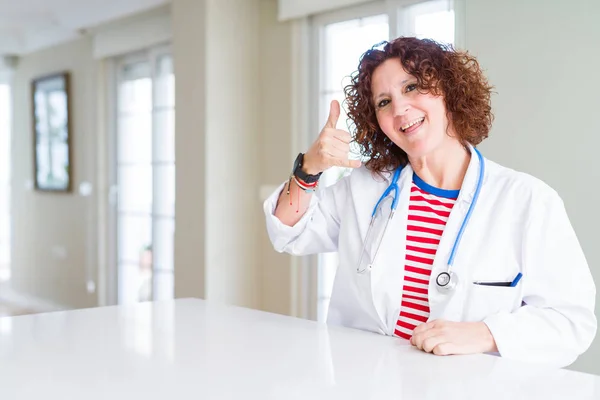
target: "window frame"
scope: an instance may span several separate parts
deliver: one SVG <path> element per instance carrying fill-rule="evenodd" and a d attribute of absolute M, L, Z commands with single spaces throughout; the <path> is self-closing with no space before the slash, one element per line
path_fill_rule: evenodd
<path fill-rule="evenodd" d="M 170 164 L 170 162 L 157 162 L 154 143 L 158 128 L 156 112 L 163 110 L 163 105 L 157 111 L 156 98 L 157 85 L 155 83 L 158 76 L 157 63 L 163 55 L 174 58 L 172 44 L 166 43 L 142 50 L 112 58 L 108 66 L 107 79 L 109 86 L 107 92 L 108 108 L 107 113 L 109 133 L 107 143 L 108 150 L 107 159 L 108 185 L 108 203 L 107 224 L 108 238 L 106 250 L 109 268 L 106 272 L 106 299 L 108 304 L 120 304 L 119 291 L 119 270 L 120 264 L 118 248 L 119 233 L 118 228 L 119 215 L 118 204 L 118 183 L 119 163 L 118 159 L 119 103 L 119 86 L 123 79 L 122 73 L 124 66 L 138 62 L 148 62 L 150 67 L 150 75 L 153 81 L 152 88 L 152 153 L 150 162 L 153 167 L 152 182 L 152 196 L 156 199 L 157 183 L 157 175 L 154 169 L 158 164 L 163 165 Z M 175 222 L 174 210 L 172 216 L 160 215 L 156 212 L 154 201 L 150 213 L 153 228 L 158 219 L 171 219 Z M 157 268 L 152 264 L 152 301 L 155 297 L 155 283 Z M 157 232 L 152 228 L 151 237 L 151 242 L 155 244 Z M 174 158 L 172 163 L 176 170 L 176 159 Z M 161 273 L 166 270 L 162 267 L 159 272 Z M 175 273 L 173 264 L 173 283 Z M 176 110 L 176 103 L 172 108 Z"/>

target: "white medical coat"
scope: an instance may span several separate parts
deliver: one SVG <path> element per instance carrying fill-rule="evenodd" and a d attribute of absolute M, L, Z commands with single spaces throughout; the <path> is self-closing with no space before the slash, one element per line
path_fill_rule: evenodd
<path fill-rule="evenodd" d="M 440 294 L 436 289 L 435 277 L 447 268 L 447 261 L 459 229 L 473 198 L 479 172 L 479 159 L 473 154 L 456 203 L 448 220 L 435 257 L 429 287 L 430 320 L 439 319 L 454 321 L 483 321 L 489 327 L 502 357 L 562 367 L 571 363 L 588 348 L 596 334 L 597 322 L 594 313 L 595 285 L 582 250 L 559 195 L 545 183 L 531 176 L 506 168 L 486 159 L 483 183 L 479 197 L 459 245 L 453 267 L 460 283 L 451 295 Z M 413 170 L 409 165 L 403 169 L 399 180 L 400 196 L 396 213 L 387 229 L 373 270 L 366 274 L 357 274 L 356 268 L 374 206 L 389 184 L 393 174 L 386 174 L 384 178 L 375 176 L 363 166 L 330 187 L 319 188 L 303 218 L 292 227 L 284 225 L 273 215 L 283 184 L 264 202 L 268 234 L 276 251 L 299 255 L 339 251 L 339 265 L 335 276 L 327 323 L 392 335 L 399 315 L 402 295 L 407 217 Z M 519 271 L 524 276 L 516 287 L 477 286 L 473 281 L 512 281 Z M 368 250 L 373 255 L 374 247 Z"/>

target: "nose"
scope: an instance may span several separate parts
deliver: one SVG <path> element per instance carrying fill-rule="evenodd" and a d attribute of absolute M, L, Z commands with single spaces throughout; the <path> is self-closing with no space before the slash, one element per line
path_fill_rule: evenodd
<path fill-rule="evenodd" d="M 409 103 L 406 98 L 406 97 L 400 95 L 393 99 L 393 109 L 394 115 L 395 117 L 399 117 L 403 116 L 409 111 L 410 107 Z"/>

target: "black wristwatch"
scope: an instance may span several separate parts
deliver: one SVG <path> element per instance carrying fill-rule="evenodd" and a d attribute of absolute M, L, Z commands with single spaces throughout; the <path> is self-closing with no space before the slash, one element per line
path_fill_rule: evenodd
<path fill-rule="evenodd" d="M 322 173 L 322 172 L 314 175 L 308 174 L 302 170 L 303 165 L 304 153 L 299 153 L 294 163 L 292 174 L 304 182 L 310 184 L 318 181 Z"/>

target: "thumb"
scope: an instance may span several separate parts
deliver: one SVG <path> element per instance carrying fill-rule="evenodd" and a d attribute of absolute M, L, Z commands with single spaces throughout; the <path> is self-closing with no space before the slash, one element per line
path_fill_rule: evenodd
<path fill-rule="evenodd" d="M 328 119 L 326 124 L 325 127 L 335 129 L 339 118 L 340 112 L 340 105 L 338 101 L 337 100 L 333 100 L 330 105 L 330 111 Z"/>

